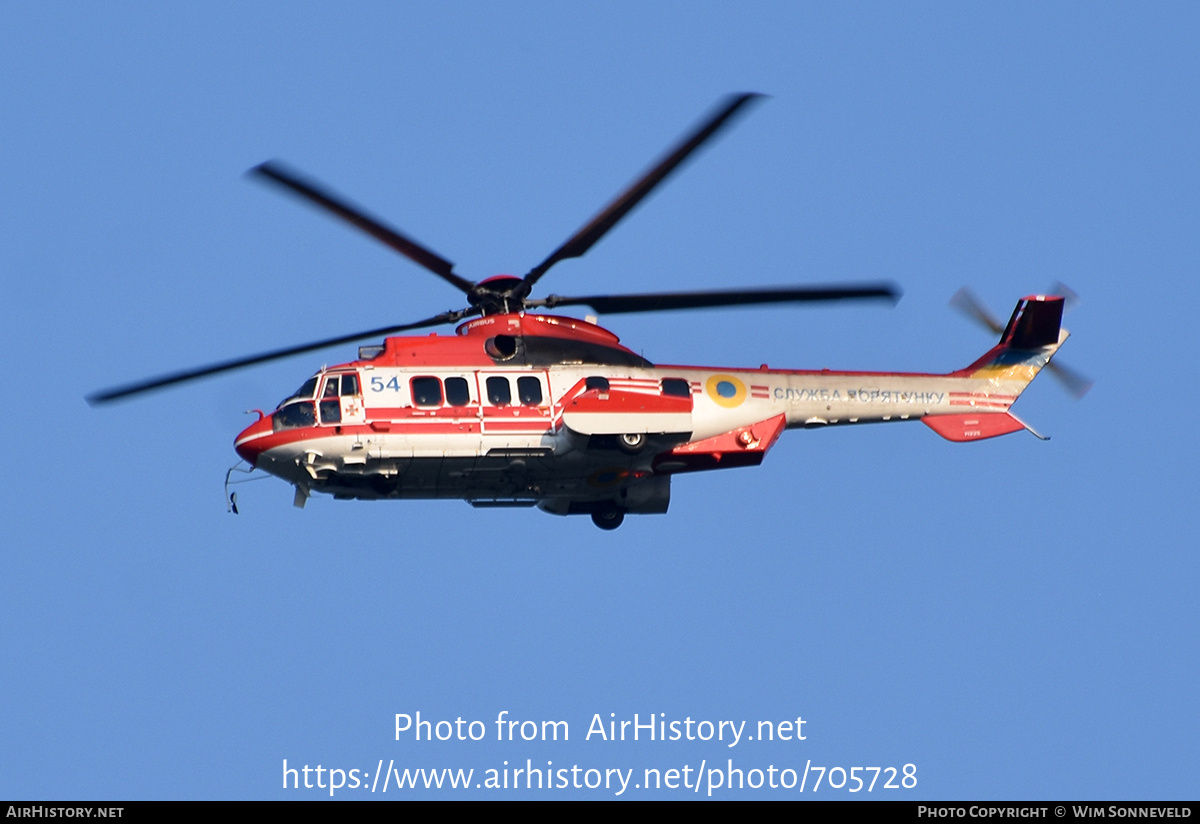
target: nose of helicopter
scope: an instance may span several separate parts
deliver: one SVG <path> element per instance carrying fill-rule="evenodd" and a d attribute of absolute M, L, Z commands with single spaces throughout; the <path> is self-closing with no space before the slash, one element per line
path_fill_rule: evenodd
<path fill-rule="evenodd" d="M 270 415 L 259 412 L 260 418 L 241 432 L 235 439 L 235 450 L 239 456 L 252 466 L 256 465 L 258 458 L 267 447 L 266 436 L 272 434 L 273 429 Z"/>

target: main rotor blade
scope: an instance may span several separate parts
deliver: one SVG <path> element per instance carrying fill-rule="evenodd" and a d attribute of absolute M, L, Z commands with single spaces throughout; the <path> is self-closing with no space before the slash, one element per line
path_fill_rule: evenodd
<path fill-rule="evenodd" d="M 369 214 L 314 182 L 303 178 L 275 161 L 267 161 L 252 169 L 247 173 L 257 175 L 280 185 L 323 208 L 346 221 L 445 280 L 464 292 L 469 292 L 473 283 L 453 273 L 453 264 Z"/>
<path fill-rule="evenodd" d="M 763 96 L 756 93 L 744 93 L 727 98 L 724 104 L 655 165 L 546 259 L 527 274 L 522 285 L 520 297 L 527 296 L 538 279 L 552 266 L 563 260 L 582 256 L 616 224 L 669 175 L 693 152 L 708 140 L 732 117 L 748 103 Z"/>
<path fill-rule="evenodd" d="M 790 302 L 819 302 L 867 299 L 886 299 L 894 303 L 900 296 L 900 289 L 889 283 L 874 284 L 733 290 L 590 296 L 586 297 L 563 297 L 552 295 L 545 300 L 529 302 L 529 306 L 544 306 L 549 307 L 579 305 L 590 306 L 601 314 L 629 313 Z"/>
<path fill-rule="evenodd" d="M 87 400 L 90 405 L 102 404 L 224 372 L 284 358 L 294 355 L 365 339 L 385 336 L 405 331 L 456 322 L 461 319 L 478 313 L 477 308 L 451 311 L 414 323 L 387 327 L 337 337 L 272 351 L 248 357 L 225 361 L 200 368 L 182 371 L 115 388 L 88 396 Z"/>

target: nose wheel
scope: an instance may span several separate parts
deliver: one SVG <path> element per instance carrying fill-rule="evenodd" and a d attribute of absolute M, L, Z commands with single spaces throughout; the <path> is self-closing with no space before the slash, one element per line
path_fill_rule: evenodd
<path fill-rule="evenodd" d="M 625 512 L 615 506 L 609 506 L 591 513 L 591 517 L 595 525 L 603 530 L 609 531 L 617 529 L 623 522 L 625 516 Z"/>
<path fill-rule="evenodd" d="M 631 455 L 640 453 L 645 448 L 647 441 L 647 435 L 644 433 L 631 433 L 629 434 L 623 434 L 618 436 L 618 444 L 621 450 Z"/>

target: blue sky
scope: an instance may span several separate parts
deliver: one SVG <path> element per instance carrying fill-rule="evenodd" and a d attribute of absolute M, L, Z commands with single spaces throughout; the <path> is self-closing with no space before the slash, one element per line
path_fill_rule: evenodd
<path fill-rule="evenodd" d="M 854 793 L 821 786 L 815 798 L 1195 798 L 1198 790 L 1196 539 L 1189 517 L 1197 502 L 1194 358 L 1200 213 L 1200 13 L 1193 5 L 604 4 L 560 4 L 6 4 L 0 8 L 0 281 L 5 365 L 22 390 L 10 406 L 0 560 L 0 798 L 322 798 L 329 790 L 282 790 L 282 764 L 365 771 L 387 766 L 485 770 L 522 766 L 635 771 L 732 764 L 742 770 L 916 766 L 915 788 Z M 668 516 L 631 517 L 617 533 L 532 511 L 476 511 L 459 502 L 362 503 L 316 498 L 300 512 L 282 481 L 242 486 L 240 517 L 226 514 L 221 485 L 248 408 L 272 406 L 322 364 L 352 359 L 353 346 L 296 358 L 96 410 L 82 396 L 129 380 L 303 341 L 423 318 L 460 305 L 453 289 L 371 241 L 241 175 L 257 162 L 279 157 L 340 190 L 453 261 L 466 278 L 525 271 L 556 247 L 727 92 L 771 94 L 580 260 L 562 263 L 543 281 L 547 291 L 576 294 L 892 279 L 906 290 L 898 306 L 707 311 L 601 319 L 628 345 L 656 362 L 945 372 L 969 364 L 993 342 L 946 306 L 967 284 L 1004 317 L 1019 297 L 1063 280 L 1082 296 L 1060 358 L 1097 381 L 1081 403 L 1041 377 L 1013 410 L 1052 440 L 1018 434 L 978 444 L 948 444 L 919 423 L 785 434 L 761 467 L 677 479 Z M 634 718 L 804 722 L 805 741 L 585 741 L 592 718 Z M 484 741 L 396 741 L 394 715 L 420 712 L 423 719 L 486 722 Z M 495 741 L 495 718 L 568 721 L 569 742 Z M 612 788 L 548 790 L 429 791 L 434 797 L 612 797 Z M 810 789 L 718 789 L 713 797 L 814 798 Z M 624 797 L 686 797 L 692 790 L 629 788 Z M 404 798 L 347 787 L 336 798 Z"/>

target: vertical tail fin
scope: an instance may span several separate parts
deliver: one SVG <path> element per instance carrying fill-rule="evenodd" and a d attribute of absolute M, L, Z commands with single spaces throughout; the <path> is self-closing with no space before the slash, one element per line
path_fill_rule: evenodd
<path fill-rule="evenodd" d="M 1031 296 L 1019 301 L 999 343 L 1015 349 L 1030 350 L 1058 344 L 1059 335 L 1065 299 L 1061 297 Z"/>

